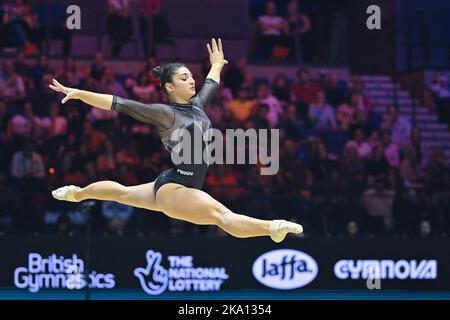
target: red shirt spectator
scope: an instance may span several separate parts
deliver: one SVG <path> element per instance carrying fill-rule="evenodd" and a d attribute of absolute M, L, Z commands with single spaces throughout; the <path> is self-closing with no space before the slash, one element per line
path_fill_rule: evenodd
<path fill-rule="evenodd" d="M 308 71 L 305 69 L 300 69 L 297 73 L 298 82 L 294 83 L 292 86 L 292 90 L 297 100 L 307 104 L 311 104 L 316 97 L 318 92 L 322 89 L 320 85 L 310 81 Z"/>

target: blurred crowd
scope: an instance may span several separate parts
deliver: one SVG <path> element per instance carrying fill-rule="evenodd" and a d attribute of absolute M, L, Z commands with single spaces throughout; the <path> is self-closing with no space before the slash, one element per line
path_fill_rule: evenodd
<path fill-rule="evenodd" d="M 0 0 L 0 47 L 17 47 L 22 54 L 33 56 L 47 51 L 44 46 L 52 40 L 62 40 L 62 56 L 70 56 L 72 45 L 72 32 L 68 29 L 66 19 L 70 16 L 66 13 L 67 7 L 56 0 L 50 0 L 32 5 L 25 0 Z M 154 54 L 154 49 L 149 41 L 150 35 L 155 43 L 165 43 L 170 41 L 170 28 L 167 18 L 160 14 L 161 6 L 160 0 L 140 0 L 135 2 L 138 7 L 134 8 L 131 0 L 108 0 L 105 4 L 106 18 L 105 31 L 112 56 L 116 57 L 120 55 L 124 44 L 135 41 L 140 38 L 146 56 Z M 133 29 L 133 24 L 137 25 L 137 30 Z M 133 9 L 137 14 L 132 16 Z"/>
<path fill-rule="evenodd" d="M 447 234 L 450 228 L 449 213 L 450 169 L 442 150 L 434 149 L 429 159 L 423 159 L 421 131 L 399 114 L 395 106 L 388 106 L 388 112 L 384 117 L 376 112 L 362 80 L 346 81 L 333 72 L 325 72 L 313 79 L 306 68 L 299 68 L 294 80 L 281 73 L 270 79 L 254 77 L 248 70 L 246 59 L 240 59 L 224 68 L 220 87 L 206 111 L 214 127 L 223 131 L 227 128 L 280 129 L 280 171 L 274 176 L 262 176 L 257 165 L 214 165 L 210 167 L 204 190 L 236 212 L 263 218 L 289 218 L 305 225 L 305 236 L 366 235 L 431 236 Z M 4 60 L 0 71 L 0 229 L 7 232 L 72 233 L 85 227 L 88 221 L 98 233 L 150 233 L 177 234 L 186 230 L 215 235 L 224 235 L 218 228 L 201 227 L 167 218 L 163 215 L 107 201 L 63 202 L 52 199 L 51 190 L 70 184 L 82 186 L 101 180 L 113 180 L 128 186 L 151 182 L 170 165 L 169 157 L 153 127 L 122 114 L 90 107 L 79 101 L 69 101 L 61 106 L 62 96 L 47 87 L 53 78 L 70 87 L 111 94 L 147 103 L 168 101 L 149 71 L 159 63 L 155 58 L 149 58 L 144 68 L 137 74 L 119 75 L 106 66 L 100 51 L 89 65 L 80 68 L 73 58 L 67 59 L 61 68 L 55 68 L 44 54 L 31 63 L 21 54 L 14 60 Z M 209 68 L 205 62 L 195 78 L 198 92 Z"/>

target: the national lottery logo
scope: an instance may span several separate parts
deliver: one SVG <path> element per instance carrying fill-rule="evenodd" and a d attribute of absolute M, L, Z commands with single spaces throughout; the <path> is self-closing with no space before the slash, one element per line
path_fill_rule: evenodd
<path fill-rule="evenodd" d="M 147 266 L 143 268 L 141 267 L 135 269 L 134 274 L 138 279 L 143 290 L 147 293 L 153 295 L 157 295 L 162 293 L 167 290 L 170 291 L 219 291 L 222 285 L 229 277 L 224 267 L 195 267 L 193 263 L 193 256 L 167 256 L 169 267 L 167 270 L 162 264 L 162 254 L 149 249 L 146 254 Z"/>

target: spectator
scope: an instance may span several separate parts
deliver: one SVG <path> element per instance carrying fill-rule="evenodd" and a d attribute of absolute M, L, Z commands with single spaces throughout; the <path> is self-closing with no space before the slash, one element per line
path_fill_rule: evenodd
<path fill-rule="evenodd" d="M 359 202 L 360 196 L 364 189 L 365 165 L 364 161 L 359 157 L 357 147 L 350 145 L 344 149 L 343 155 L 339 165 L 343 176 L 346 182 L 346 187 L 344 194 L 346 201 L 345 210 L 343 214 L 343 219 L 346 220 L 355 219 L 358 217 L 360 210 Z"/>
<path fill-rule="evenodd" d="M 267 104 L 258 104 L 258 105 L 253 116 L 247 121 L 246 120 L 245 126 L 249 128 L 262 129 L 268 129 L 272 128 L 270 123 L 268 119 L 268 116 L 270 108 Z"/>
<path fill-rule="evenodd" d="M 417 155 L 415 149 L 412 145 L 408 145 L 403 148 L 401 152 L 402 156 L 402 159 L 399 166 L 399 172 L 400 176 L 404 181 L 405 187 L 410 188 L 422 188 L 423 186 L 422 182 L 424 177 L 424 175 L 419 162 L 418 163 Z"/>
<path fill-rule="evenodd" d="M 42 125 L 45 131 L 47 140 L 46 143 L 47 148 L 50 154 L 55 154 L 57 149 L 61 143 L 63 143 L 65 135 L 67 134 L 67 121 L 65 117 L 59 115 L 59 109 L 60 107 L 58 102 L 52 101 L 50 105 L 50 115 L 42 120 Z"/>
<path fill-rule="evenodd" d="M 325 95 L 323 91 L 318 91 L 316 97 L 315 101 L 309 106 L 308 116 L 311 122 L 313 128 L 320 131 L 330 129 L 336 129 L 336 122 L 334 114 L 334 111 L 331 106 L 327 104 Z"/>
<path fill-rule="evenodd" d="M 14 62 L 13 68 L 17 74 L 18 74 L 23 77 L 27 77 L 31 75 L 31 67 L 27 61 L 26 62 L 26 57 L 24 53 L 20 51 L 17 55 L 17 57 Z"/>
<path fill-rule="evenodd" d="M 81 139 L 80 143 L 86 144 L 89 152 L 97 153 L 99 152 L 102 145 L 107 137 L 106 134 L 103 133 L 94 129 L 92 124 L 90 121 L 86 120 L 83 124 L 83 129 L 81 133 Z"/>
<path fill-rule="evenodd" d="M 116 162 L 118 165 L 123 164 L 129 166 L 134 166 L 138 165 L 139 161 L 138 154 L 137 145 L 136 141 L 133 140 L 132 142 L 121 146 L 115 155 Z"/>
<path fill-rule="evenodd" d="M 274 95 L 281 103 L 286 104 L 291 100 L 291 92 L 288 80 L 285 74 L 281 73 L 280 72 L 275 78 L 273 82 L 272 89 L 272 91 Z"/>
<path fill-rule="evenodd" d="M 353 117 L 354 117 L 353 126 L 356 125 L 367 127 L 368 130 L 370 130 L 370 124 L 367 123 L 370 110 L 369 108 L 370 107 L 365 104 L 363 95 L 359 93 L 352 93 L 350 96 L 350 108 L 352 109 Z"/>
<path fill-rule="evenodd" d="M 15 72 L 13 63 L 9 60 L 6 60 L 3 65 L 4 69 L 0 78 L 0 98 L 4 99 L 9 103 L 15 103 L 20 101 L 24 99 L 26 94 L 23 78 Z"/>
<path fill-rule="evenodd" d="M 370 111 L 368 105 L 367 105 L 363 95 L 364 94 L 353 92 L 350 96 L 351 105 L 355 112 L 359 112 L 365 114 L 363 115 L 367 115 Z"/>
<path fill-rule="evenodd" d="M 352 82 L 350 93 L 351 94 L 355 93 L 358 94 L 362 95 L 364 104 L 366 106 L 366 110 L 372 111 L 372 107 L 371 100 L 369 96 L 365 90 L 366 90 L 364 81 L 359 77 L 356 77 Z"/>
<path fill-rule="evenodd" d="M 139 184 L 139 182 L 133 170 L 129 170 L 129 168 L 123 161 L 122 164 L 119 164 L 121 161 L 118 160 L 118 168 L 116 177 L 118 182 L 124 185 L 135 185 Z"/>
<path fill-rule="evenodd" d="M 121 53 L 122 45 L 130 40 L 132 35 L 132 23 L 131 19 L 129 15 L 129 0 L 108 0 L 108 12 L 106 28 L 108 33 L 110 37 L 110 41 L 112 49 L 112 54 L 115 58 Z"/>
<path fill-rule="evenodd" d="M 226 108 L 230 113 L 233 120 L 240 124 L 244 122 L 251 116 L 255 109 L 257 104 L 255 100 L 248 99 L 248 91 L 244 88 L 240 88 L 237 92 L 237 98 L 230 101 L 227 103 Z"/>
<path fill-rule="evenodd" d="M 103 60 L 103 56 L 102 52 L 96 52 L 95 57 L 94 63 L 91 65 L 90 76 L 91 77 L 95 80 L 99 82 L 103 76 L 106 67 Z"/>
<path fill-rule="evenodd" d="M 232 63 L 224 69 L 223 77 L 223 81 L 227 87 L 231 89 L 234 97 L 236 97 L 238 89 L 240 89 L 243 84 L 245 80 L 245 76 L 247 72 L 246 67 L 247 69 L 247 60 L 244 58 L 239 58 L 236 63 Z"/>
<path fill-rule="evenodd" d="M 97 159 L 97 172 L 103 177 L 108 179 L 112 179 L 113 172 L 116 168 L 116 163 L 113 143 L 110 139 L 106 139 L 103 144 L 101 148 L 100 153 Z"/>
<path fill-rule="evenodd" d="M 62 82 L 66 84 L 71 87 L 78 87 L 81 80 L 80 72 L 78 70 L 76 62 L 74 58 L 71 57 L 64 60 L 64 64 L 62 69 L 59 72 L 57 76 L 58 80 L 60 77 Z"/>
<path fill-rule="evenodd" d="M 135 98 L 139 101 L 143 103 L 150 103 L 152 95 L 156 90 L 156 88 L 154 84 L 149 81 L 149 79 L 145 73 L 142 73 L 138 78 L 137 82 L 132 81 L 132 92 Z"/>
<path fill-rule="evenodd" d="M 326 95 L 327 99 L 331 106 L 335 108 L 341 104 L 345 102 L 347 95 L 347 91 L 346 87 L 341 84 L 337 75 L 335 72 L 331 72 L 328 76 L 325 82 L 324 87 L 324 91 Z"/>
<path fill-rule="evenodd" d="M 11 164 L 11 169 L 12 185 L 14 189 L 16 211 L 13 220 L 14 226 L 23 230 L 26 228 L 36 229 L 42 221 L 43 215 L 43 207 L 41 199 L 45 198 L 44 193 L 46 189 L 45 184 L 45 180 L 46 174 L 44 161 L 42 155 L 34 150 L 33 142 L 28 140 L 20 150 L 13 154 Z"/>
<path fill-rule="evenodd" d="M 147 58 L 146 63 L 143 70 L 139 72 L 138 77 L 137 76 L 138 80 L 144 74 L 147 78 L 148 82 L 152 84 L 156 87 L 158 87 L 160 82 L 161 81 L 153 79 L 152 70 L 154 68 L 159 65 L 159 64 L 158 60 L 153 56 L 151 56 Z"/>
<path fill-rule="evenodd" d="M 14 3 L 4 4 L 3 7 L 5 14 L 4 20 L 6 21 L 6 27 L 5 25 L 6 32 L 13 40 L 16 46 L 20 48 L 25 55 L 34 54 L 38 52 L 37 46 L 33 43 L 37 41 L 37 22 L 35 14 L 30 6 L 23 0 L 15 0 Z"/>
<path fill-rule="evenodd" d="M 71 48 L 71 31 L 67 28 L 66 23 L 67 16 L 65 7 L 56 0 L 53 0 L 49 3 L 39 4 L 36 10 L 38 26 L 39 26 L 37 31 L 39 36 L 39 40 L 38 42 L 39 48 L 42 52 L 42 45 L 47 36 L 47 31 L 51 41 L 52 38 L 61 39 L 63 44 L 62 49 L 62 54 L 66 57 L 70 54 Z"/>
<path fill-rule="evenodd" d="M 431 89 L 433 93 L 434 101 L 434 105 L 438 114 L 439 122 L 450 123 L 450 94 L 448 81 L 447 77 L 439 74 L 435 74 L 432 82 Z"/>
<path fill-rule="evenodd" d="M 41 179 L 45 178 L 45 167 L 42 155 L 34 151 L 33 143 L 31 141 L 27 141 L 25 144 L 23 149 L 16 152 L 13 156 L 11 164 L 11 176 L 18 179 L 26 178 Z"/>
<path fill-rule="evenodd" d="M 349 185 L 352 185 L 353 187 L 357 187 L 362 185 L 365 172 L 365 164 L 359 155 L 357 147 L 353 145 L 349 145 L 345 147 L 343 157 L 341 161 L 341 170 Z"/>
<path fill-rule="evenodd" d="M 292 91 L 296 100 L 299 102 L 300 110 L 302 112 L 302 116 L 307 117 L 308 113 L 308 106 L 316 99 L 318 91 L 321 91 L 321 86 L 317 84 L 310 81 L 308 69 L 302 68 L 297 71 L 297 81 L 292 86 Z"/>
<path fill-rule="evenodd" d="M 450 191 L 450 167 L 444 153 L 442 149 L 434 148 L 431 153 L 430 158 L 425 168 L 426 175 L 425 175 L 427 187 L 432 193 L 442 192 L 446 191 Z"/>
<path fill-rule="evenodd" d="M 295 0 L 291 0 L 287 5 L 287 18 L 284 22 L 284 31 L 286 35 L 287 42 L 286 44 L 290 51 L 290 57 L 293 58 L 295 53 L 297 37 L 300 45 L 302 56 L 302 60 L 308 62 L 312 62 L 316 53 L 316 47 L 314 39 L 311 36 L 311 21 L 307 14 L 304 12 L 299 11 L 297 1 Z"/>
<path fill-rule="evenodd" d="M 358 153 L 361 158 L 365 159 L 369 157 L 371 155 L 372 149 L 371 145 L 367 142 L 364 141 L 364 133 L 362 129 L 361 128 L 357 128 L 354 132 L 354 140 L 348 142 L 346 146 L 350 145 L 351 144 L 355 146 L 358 150 Z"/>
<path fill-rule="evenodd" d="M 39 90 L 43 88 L 46 83 L 45 84 L 44 78 L 49 77 L 53 78 L 53 76 L 55 73 L 52 67 L 50 66 L 48 58 L 46 55 L 41 55 L 38 63 L 37 63 L 33 66 L 32 71 L 36 86 Z"/>
<path fill-rule="evenodd" d="M 151 56 L 155 54 L 154 49 L 149 47 L 149 33 L 150 29 L 153 32 L 152 37 L 154 43 L 166 43 L 170 42 L 170 36 L 171 32 L 169 23 L 167 18 L 160 14 L 160 0 L 140 0 L 139 15 L 139 20 L 140 32 L 144 49 L 146 56 Z M 149 19 L 150 14 L 152 16 L 152 20 Z M 153 22 L 151 26 L 149 25 L 151 20 Z"/>
<path fill-rule="evenodd" d="M 258 85 L 257 92 L 257 100 L 259 104 L 264 104 L 269 107 L 269 111 L 267 117 L 270 124 L 270 128 L 274 128 L 278 125 L 279 118 L 283 111 L 281 107 L 280 103 L 277 98 L 272 95 L 269 88 L 267 84 L 263 83 Z"/>
<path fill-rule="evenodd" d="M 431 86 L 431 90 L 434 92 L 435 96 L 439 99 L 448 98 L 450 97 L 450 93 L 449 88 L 447 77 L 441 74 L 434 74 L 433 79 Z"/>
<path fill-rule="evenodd" d="M 355 109 L 353 105 L 346 102 L 345 102 L 338 107 L 336 111 L 336 120 L 337 126 L 340 130 L 345 131 L 349 131 L 351 127 L 355 124 L 356 116 L 356 114 Z"/>
<path fill-rule="evenodd" d="M 280 123 L 280 128 L 284 128 L 284 134 L 285 134 L 284 138 L 289 139 L 296 141 L 300 140 L 303 132 L 303 126 L 304 126 L 302 122 L 299 118 L 297 114 L 297 108 L 295 104 L 291 103 L 287 106 L 285 114 L 284 112 Z"/>
<path fill-rule="evenodd" d="M 101 85 L 104 85 L 107 92 L 113 95 L 119 96 L 124 98 L 128 98 L 128 95 L 123 86 L 119 81 L 117 81 L 115 76 L 111 68 L 105 68 L 104 71 L 103 76 L 101 80 Z"/>
<path fill-rule="evenodd" d="M 397 144 L 393 143 L 391 140 L 391 136 L 390 132 L 385 130 L 386 131 L 382 131 L 381 136 L 381 144 L 384 150 L 384 154 L 386 158 L 386 159 L 391 167 L 398 167 L 400 160 L 400 150 Z"/>
<path fill-rule="evenodd" d="M 30 139 L 30 138 L 34 140 L 40 137 L 43 132 L 42 121 L 39 117 L 34 115 L 33 108 L 30 102 L 26 102 L 24 106 L 24 114 L 16 114 L 11 120 L 9 124 L 9 136 L 13 137 L 16 142 L 20 144 L 23 140 Z"/>
<path fill-rule="evenodd" d="M 312 154 L 310 161 L 310 169 L 318 183 L 319 182 L 327 183 L 326 181 L 331 175 L 332 168 L 336 166 L 336 162 L 332 160 L 328 157 L 328 153 L 324 144 L 321 140 L 313 145 L 313 149 Z"/>
<path fill-rule="evenodd" d="M 371 156 L 367 159 L 366 166 L 366 171 L 367 175 L 368 185 L 373 186 L 380 184 L 387 185 L 389 174 L 390 167 L 385 157 L 382 145 L 375 146 L 375 148 Z"/>
<path fill-rule="evenodd" d="M 82 168 L 76 164 L 76 158 L 74 154 L 68 150 L 62 157 L 62 164 L 61 168 L 62 176 L 62 182 L 67 185 L 86 185 L 86 177 L 84 176 Z"/>
<path fill-rule="evenodd" d="M 77 136 L 81 136 L 83 129 L 83 123 L 84 121 L 78 105 L 75 105 L 71 104 L 73 105 L 68 105 L 65 107 L 66 117 L 68 129 L 68 133 L 73 133 L 77 135 Z"/>
<path fill-rule="evenodd" d="M 277 10 L 276 3 L 272 1 L 267 1 L 266 6 L 266 14 L 259 17 L 258 16 L 259 37 L 257 41 L 258 43 L 258 47 L 261 51 L 262 57 L 265 61 L 266 60 L 273 57 L 273 50 L 275 45 L 280 45 L 284 31 L 284 27 L 285 23 L 283 18 L 277 15 Z"/>
<path fill-rule="evenodd" d="M 388 105 L 388 112 L 386 117 L 384 121 L 380 127 L 384 130 L 390 130 L 392 137 L 392 142 L 396 144 L 401 148 L 406 145 L 409 141 L 410 136 L 412 127 L 409 121 L 404 117 L 398 116 L 398 112 L 397 108 L 393 105 Z"/>

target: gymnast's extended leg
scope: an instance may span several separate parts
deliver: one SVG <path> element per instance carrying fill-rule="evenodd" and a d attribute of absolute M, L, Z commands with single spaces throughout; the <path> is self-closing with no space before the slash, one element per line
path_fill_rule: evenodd
<path fill-rule="evenodd" d="M 94 182 L 83 188 L 71 185 L 72 186 L 65 186 L 52 191 L 52 194 L 55 199 L 76 202 L 90 199 L 97 200 L 103 200 L 116 201 L 128 205 L 155 211 L 161 211 L 156 204 L 156 200 L 154 196 L 154 182 L 132 186 L 125 186 L 113 181 L 106 180 L 104 181 Z"/>
<path fill-rule="evenodd" d="M 156 204 L 165 214 L 171 217 L 201 225 L 216 225 L 228 233 L 236 237 L 242 238 L 262 236 L 269 236 L 276 242 L 281 242 L 285 237 L 287 233 L 300 233 L 304 231 L 301 225 L 283 220 L 262 220 L 239 214 L 233 212 L 208 194 L 200 190 L 186 187 L 173 183 L 169 183 L 161 187 L 156 194 Z"/>

